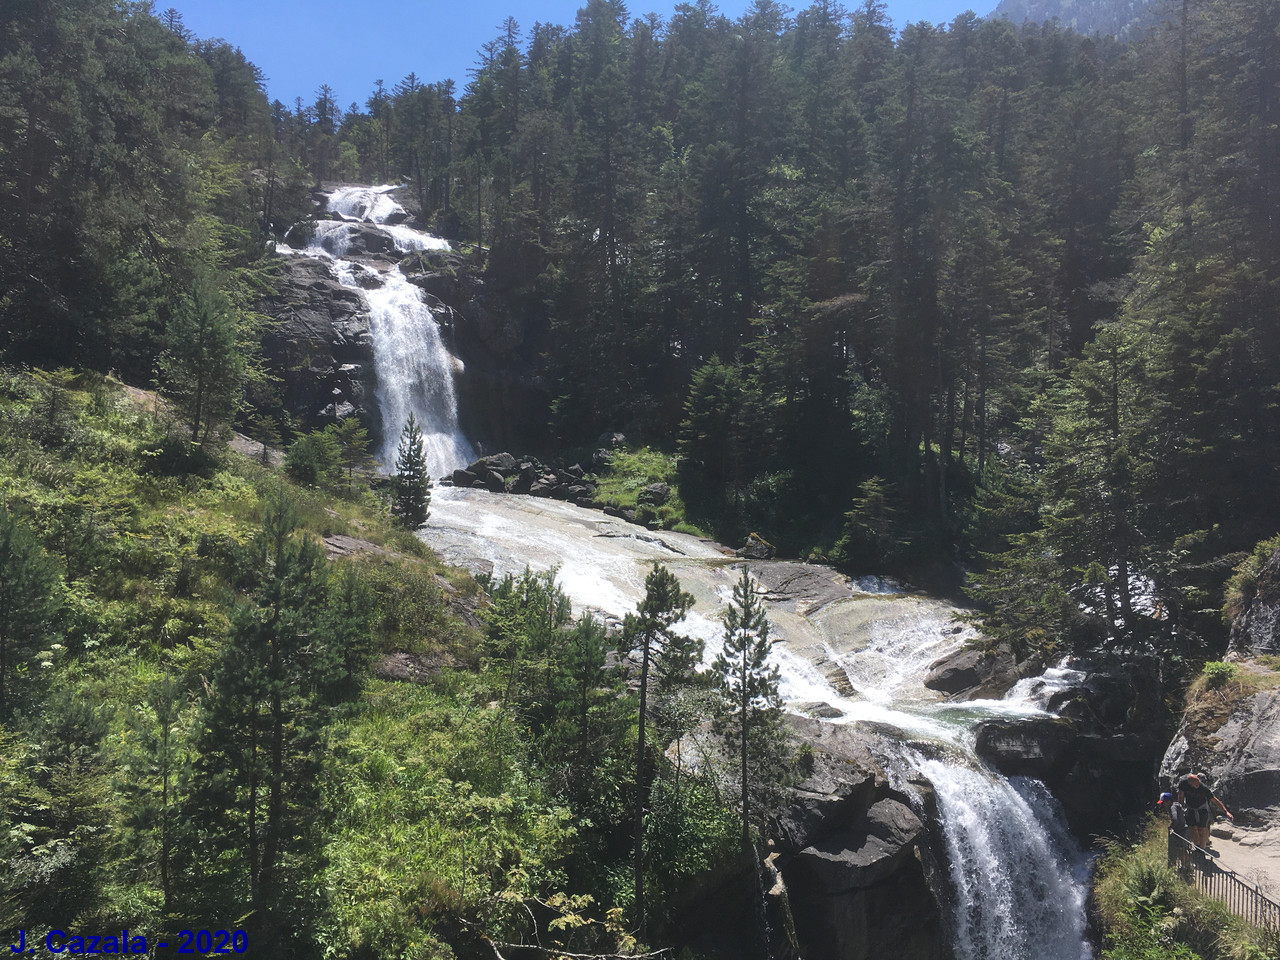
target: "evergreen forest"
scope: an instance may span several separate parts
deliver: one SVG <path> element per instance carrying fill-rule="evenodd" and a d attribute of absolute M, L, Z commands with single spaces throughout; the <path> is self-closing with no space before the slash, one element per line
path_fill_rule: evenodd
<path fill-rule="evenodd" d="M 661 20 L 612 0 L 588 0 L 571 25 L 503 23 L 466 80 L 390 78 L 345 107 L 327 85 L 290 105 L 270 98 L 260 70 L 229 42 L 193 36 L 177 12 L 125 0 L 5 0 L 0 5 L 0 865 L 0 931 L 248 929 L 256 956 L 314 958 L 503 957 L 538 933 L 538 952 L 611 955 L 675 941 L 680 905 L 706 876 L 732 862 L 796 758 L 781 755 L 759 617 L 745 579 L 728 681 L 695 672 L 678 636 L 679 584 L 612 636 L 592 617 L 575 618 L 551 574 L 481 581 L 442 565 L 411 532 L 431 505 L 421 483 L 393 511 L 357 423 L 314 430 L 286 408 L 262 347 L 284 231 L 312 215 L 311 188 L 331 182 L 407 183 L 425 220 L 475 265 L 511 362 L 545 385 L 540 456 L 574 458 L 612 430 L 667 459 L 687 519 L 727 544 L 762 537 L 785 555 L 908 580 L 965 600 L 990 643 L 1038 660 L 1099 648 L 1153 657 L 1183 679 L 1226 650 L 1228 609 L 1280 522 L 1280 6 L 1272 0 L 1166 0 L 1157 27 L 1126 41 L 972 15 L 894 30 L 880 0 L 794 8 L 759 0 L 736 21 L 700 0 Z M 742 754 L 740 783 L 701 778 L 663 750 L 706 716 Z M 370 669 L 393 653 L 430 665 L 431 683 L 395 683 Z M 651 651 L 659 679 L 626 685 L 614 651 Z M 748 778 L 747 731 L 756 712 L 771 772 Z M 261 458 L 232 451 L 229 427 L 261 443 Z M 352 555 L 326 548 L 336 536 L 366 545 Z"/>

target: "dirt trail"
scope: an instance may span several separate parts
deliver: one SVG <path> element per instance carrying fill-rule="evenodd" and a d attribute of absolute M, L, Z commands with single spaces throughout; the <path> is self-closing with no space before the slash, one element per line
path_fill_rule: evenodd
<path fill-rule="evenodd" d="M 1216 823 L 1213 828 L 1213 848 L 1220 853 L 1218 864 L 1238 874 L 1243 878 L 1259 885 L 1273 899 L 1280 900 L 1280 827 L 1273 820 L 1272 824 L 1248 828 Z"/>

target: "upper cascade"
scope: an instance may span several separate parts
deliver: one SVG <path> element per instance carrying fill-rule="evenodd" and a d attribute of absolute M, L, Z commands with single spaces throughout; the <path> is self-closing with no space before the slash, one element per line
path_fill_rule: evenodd
<path fill-rule="evenodd" d="M 386 184 L 374 186 L 352 185 L 337 187 L 327 197 L 326 210 L 340 219 L 317 220 L 309 242 L 302 253 L 329 261 L 332 274 L 342 285 L 357 290 L 368 308 L 369 330 L 377 373 L 377 396 L 384 442 L 378 456 L 385 471 L 394 468 L 402 428 L 412 412 L 422 429 L 429 472 L 443 476 L 475 460 L 475 450 L 459 427 L 454 375 L 462 366 L 445 345 L 439 324 L 420 291 L 388 257 L 392 248 L 399 253 L 449 249 L 449 242 L 408 225 L 409 213 L 391 195 L 400 186 Z M 374 283 L 361 282 L 372 273 L 379 274 Z M 362 252 L 373 256 L 356 261 Z"/>
<path fill-rule="evenodd" d="M 407 218 L 408 214 L 404 207 L 394 200 L 390 195 L 400 185 L 387 184 L 378 186 L 350 185 L 336 188 L 328 197 L 328 210 L 345 218 L 381 224 Z"/>

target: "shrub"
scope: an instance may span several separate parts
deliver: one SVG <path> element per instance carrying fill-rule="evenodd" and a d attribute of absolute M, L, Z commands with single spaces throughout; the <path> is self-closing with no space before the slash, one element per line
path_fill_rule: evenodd
<path fill-rule="evenodd" d="M 333 481 L 339 472 L 340 448 L 332 432 L 326 429 L 312 432 L 296 439 L 288 448 L 285 459 L 285 469 L 290 478 L 300 484 L 311 486 L 326 486 Z"/>
<path fill-rule="evenodd" d="M 1236 665 L 1221 661 L 1212 661 L 1205 664 L 1202 671 L 1206 686 L 1210 689 L 1218 689 L 1235 679 L 1239 671 Z"/>

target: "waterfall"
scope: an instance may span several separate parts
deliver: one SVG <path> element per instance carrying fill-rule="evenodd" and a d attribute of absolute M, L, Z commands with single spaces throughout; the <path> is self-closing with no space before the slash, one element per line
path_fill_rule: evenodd
<path fill-rule="evenodd" d="M 409 281 L 398 265 L 389 265 L 376 259 L 357 261 L 347 258 L 356 230 L 372 228 L 389 238 L 398 253 L 448 249 L 448 242 L 400 222 L 409 215 L 391 195 L 395 185 L 339 187 L 328 196 L 328 210 L 341 219 L 316 221 L 314 235 L 303 253 L 331 260 L 335 276 L 343 285 L 358 290 L 369 308 L 371 338 L 378 381 L 377 395 L 382 423 L 383 444 L 377 455 L 385 471 L 394 468 L 401 431 L 411 412 L 422 429 L 429 473 L 440 476 L 467 465 L 476 458 L 475 451 L 459 427 L 454 375 L 462 364 L 446 348 L 438 325 L 418 288 Z M 358 277 L 367 269 L 377 273 L 377 285 L 362 284 Z"/>
<path fill-rule="evenodd" d="M 885 580 L 844 581 L 847 595 L 822 604 L 771 594 L 767 605 L 773 635 L 783 641 L 774 646 L 770 660 L 779 668 L 783 698 L 796 711 L 822 703 L 841 713 L 829 723 L 862 725 L 875 732 L 866 743 L 885 743 L 884 769 L 905 793 L 921 775 L 932 784 L 937 801 L 939 843 L 947 855 L 952 948 L 957 960 L 1086 960 L 1093 955 L 1085 939 L 1086 862 L 1064 825 L 1060 808 L 1041 783 L 1007 778 L 986 767 L 974 750 L 976 723 L 995 717 L 1044 716 L 1040 690 L 1071 680 L 1062 667 L 1049 671 L 1039 686 L 1023 683 L 1005 699 L 948 703 L 922 685 L 930 662 L 959 648 L 974 632 L 953 622 L 954 608 L 940 601 L 910 595 Z M 720 647 L 723 629 L 718 620 L 737 577 L 715 545 L 673 532 L 649 531 L 564 503 L 445 487 L 437 493 L 424 537 L 446 561 L 499 575 L 557 568 L 557 581 L 579 611 L 590 610 L 614 622 L 636 607 L 651 562 L 665 562 L 697 600 L 680 630 L 705 640 L 707 663 Z M 899 732 L 896 744 L 883 735 L 890 728 Z"/>
<path fill-rule="evenodd" d="M 934 786 L 955 899 L 953 906 L 953 950 L 958 960 L 1086 960 L 1093 955 L 1085 940 L 1085 869 L 1079 848 L 1061 822 L 1061 809 L 1041 783 L 1021 778 L 1006 779 L 988 770 L 917 757 L 916 767 Z"/>

